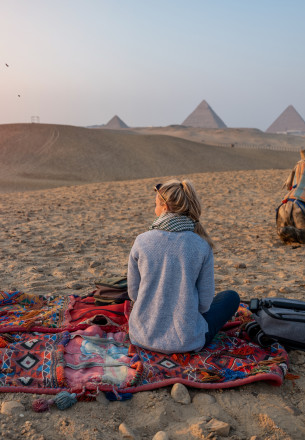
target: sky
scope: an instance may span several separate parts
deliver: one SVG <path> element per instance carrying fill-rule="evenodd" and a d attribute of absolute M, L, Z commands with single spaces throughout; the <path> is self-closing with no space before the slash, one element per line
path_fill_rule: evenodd
<path fill-rule="evenodd" d="M 164 126 L 181 123 L 204 99 L 228 127 L 248 127 L 266 130 L 288 105 L 293 105 L 305 120 L 305 58 L 304 54 L 305 40 L 305 0 L 40 0 L 0 0 L 0 124 L 31 122 L 33 116 L 39 116 L 40 122 L 83 126 L 106 123 L 116 114 L 129 126 Z"/>

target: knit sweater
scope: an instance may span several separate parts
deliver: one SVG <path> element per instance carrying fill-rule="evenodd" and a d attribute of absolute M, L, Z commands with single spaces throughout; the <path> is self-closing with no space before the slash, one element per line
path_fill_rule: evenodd
<path fill-rule="evenodd" d="M 129 321 L 129 335 L 132 343 L 144 348 L 165 353 L 175 353 L 201 350 L 205 343 L 205 334 L 208 330 L 208 325 L 202 315 L 209 310 L 214 294 L 214 266 L 212 250 L 206 241 L 192 231 L 172 232 L 160 230 L 152 230 L 139 235 L 136 239 L 130 253 L 128 267 L 128 293 L 134 304 Z"/>

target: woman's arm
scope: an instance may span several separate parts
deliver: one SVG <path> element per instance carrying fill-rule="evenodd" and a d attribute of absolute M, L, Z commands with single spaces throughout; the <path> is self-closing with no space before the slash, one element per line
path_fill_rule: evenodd
<path fill-rule="evenodd" d="M 212 249 L 210 251 L 206 259 L 203 264 L 199 274 L 196 284 L 199 296 L 199 312 L 204 313 L 208 311 L 212 302 L 215 293 L 214 272 L 214 259 Z"/>
<path fill-rule="evenodd" d="M 138 267 L 138 255 L 133 245 L 129 256 L 128 267 L 127 279 L 128 289 L 128 294 L 131 300 L 136 301 L 141 278 L 140 273 Z"/>

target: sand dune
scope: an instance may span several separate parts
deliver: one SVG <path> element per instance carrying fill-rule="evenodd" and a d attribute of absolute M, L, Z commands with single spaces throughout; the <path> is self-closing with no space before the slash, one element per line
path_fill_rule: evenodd
<path fill-rule="evenodd" d="M 298 152 L 276 151 L 265 149 L 216 147 L 217 142 L 223 138 L 223 131 L 212 130 L 205 144 L 199 140 L 201 130 L 180 128 L 176 130 L 164 129 L 160 135 L 157 129 L 146 132 L 128 130 L 116 131 L 57 125 L 35 124 L 14 124 L 10 125 L 0 125 L 0 192 L 30 189 L 39 189 L 92 182 L 137 179 L 167 175 L 197 173 L 203 172 L 263 169 L 280 169 L 292 166 L 298 158 Z M 237 139 L 235 131 L 230 138 L 232 142 Z M 209 145 L 214 137 L 214 145 Z"/>

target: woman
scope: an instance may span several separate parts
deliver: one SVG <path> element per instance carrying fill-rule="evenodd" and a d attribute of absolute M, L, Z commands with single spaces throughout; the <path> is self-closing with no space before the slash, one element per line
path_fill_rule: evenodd
<path fill-rule="evenodd" d="M 225 323 L 231 318 L 238 308 L 240 300 L 238 294 L 233 291 L 220 292 L 214 299 L 214 281 L 213 244 L 200 222 L 201 206 L 193 186 L 189 180 L 181 181 L 172 180 L 155 186 L 156 202 L 155 212 L 157 217 L 148 231 L 137 237 L 130 253 L 128 267 L 128 293 L 134 303 L 129 322 L 129 335 L 132 343 L 147 349 L 164 353 L 175 353 L 193 351 L 198 351 L 208 344 Z"/>

